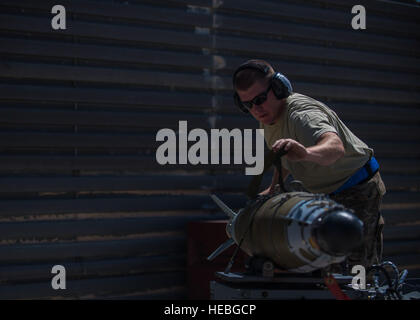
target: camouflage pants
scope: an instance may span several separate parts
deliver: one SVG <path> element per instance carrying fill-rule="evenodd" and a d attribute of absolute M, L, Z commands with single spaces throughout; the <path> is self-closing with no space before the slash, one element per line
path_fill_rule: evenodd
<path fill-rule="evenodd" d="M 359 264 L 368 267 L 374 264 L 380 263 L 382 259 L 383 237 L 382 231 L 384 224 L 384 220 L 380 213 L 380 208 L 383 197 L 386 191 L 385 186 L 382 180 L 378 171 L 370 180 L 345 190 L 335 195 L 330 196 L 332 199 L 348 208 L 353 209 L 356 216 L 364 222 L 364 237 L 363 244 L 352 253 L 348 258 L 349 265 L 354 265 Z"/>

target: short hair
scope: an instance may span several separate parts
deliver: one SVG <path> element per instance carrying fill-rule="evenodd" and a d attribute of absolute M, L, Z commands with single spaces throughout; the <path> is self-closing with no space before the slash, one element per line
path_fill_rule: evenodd
<path fill-rule="evenodd" d="M 234 75 L 233 84 L 235 90 L 246 90 L 252 86 L 257 81 L 270 78 L 275 72 L 272 66 L 267 62 L 263 60 L 253 59 L 247 61 L 237 68 L 244 68 L 237 73 L 237 70 Z M 244 67 L 250 65 L 249 69 Z M 265 73 L 264 70 L 269 70 Z"/>

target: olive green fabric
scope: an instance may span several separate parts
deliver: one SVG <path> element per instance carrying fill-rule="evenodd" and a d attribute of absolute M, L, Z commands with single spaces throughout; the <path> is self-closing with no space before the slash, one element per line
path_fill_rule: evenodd
<path fill-rule="evenodd" d="M 386 192 L 386 188 L 382 180 L 378 171 L 371 179 L 361 184 L 352 187 L 330 197 L 344 206 L 353 210 L 355 215 L 362 220 L 364 227 L 364 237 L 363 244 L 350 255 L 348 261 L 350 265 L 361 265 L 368 267 L 374 264 L 378 264 L 382 261 L 383 241 L 383 229 L 385 222 L 380 213 L 381 206 L 383 197 Z"/>
<path fill-rule="evenodd" d="M 350 177 L 369 160 L 373 154 L 373 150 L 351 132 L 338 117 L 335 112 L 324 104 L 314 99 L 298 93 L 294 93 L 286 99 L 286 108 L 281 118 L 274 125 L 267 125 L 260 123 L 260 128 L 264 129 L 264 135 L 268 148 L 271 149 L 276 140 L 283 138 L 290 138 L 297 141 L 306 147 L 314 146 L 323 133 L 330 132 L 335 132 L 341 139 L 345 149 L 345 155 L 333 164 L 328 166 L 322 166 L 313 162 L 303 161 L 294 162 L 286 160 L 286 157 L 282 157 L 282 165 L 293 175 L 294 179 L 302 181 L 304 187 L 309 191 L 315 193 L 331 193 L 338 189 Z"/>

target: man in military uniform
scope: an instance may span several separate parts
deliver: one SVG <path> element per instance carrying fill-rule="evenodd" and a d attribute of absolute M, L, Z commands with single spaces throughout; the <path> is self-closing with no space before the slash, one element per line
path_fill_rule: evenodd
<path fill-rule="evenodd" d="M 364 244 L 350 255 L 348 261 L 350 265 L 362 264 L 366 267 L 380 262 L 382 258 L 382 230 L 384 222 L 380 214 L 381 199 L 385 193 L 385 187 L 379 172 L 379 166 L 373 155 L 374 151 L 349 130 L 333 110 L 324 104 L 305 95 L 293 92 L 289 80 L 282 74 L 274 71 L 270 64 L 261 60 L 250 60 L 240 66 L 234 74 L 233 80 L 235 104 L 245 113 L 250 113 L 260 124 L 260 128 L 264 129 L 265 140 L 268 148 L 276 152 L 282 149 L 288 152 L 282 159 L 282 172 L 275 171 L 271 184 L 262 194 L 272 193 L 280 178 L 285 179 L 289 173 L 297 180 L 301 181 L 308 192 L 328 194 L 334 200 L 353 210 L 364 223 Z"/>

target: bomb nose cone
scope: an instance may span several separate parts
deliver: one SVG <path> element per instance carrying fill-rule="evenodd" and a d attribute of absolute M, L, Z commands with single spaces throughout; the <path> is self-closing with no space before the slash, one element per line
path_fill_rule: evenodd
<path fill-rule="evenodd" d="M 341 256 L 350 254 L 356 248 L 361 245 L 363 237 L 363 222 L 354 215 L 345 211 L 335 211 L 320 218 L 314 225 L 312 230 L 312 234 L 322 251 L 334 256 Z"/>

